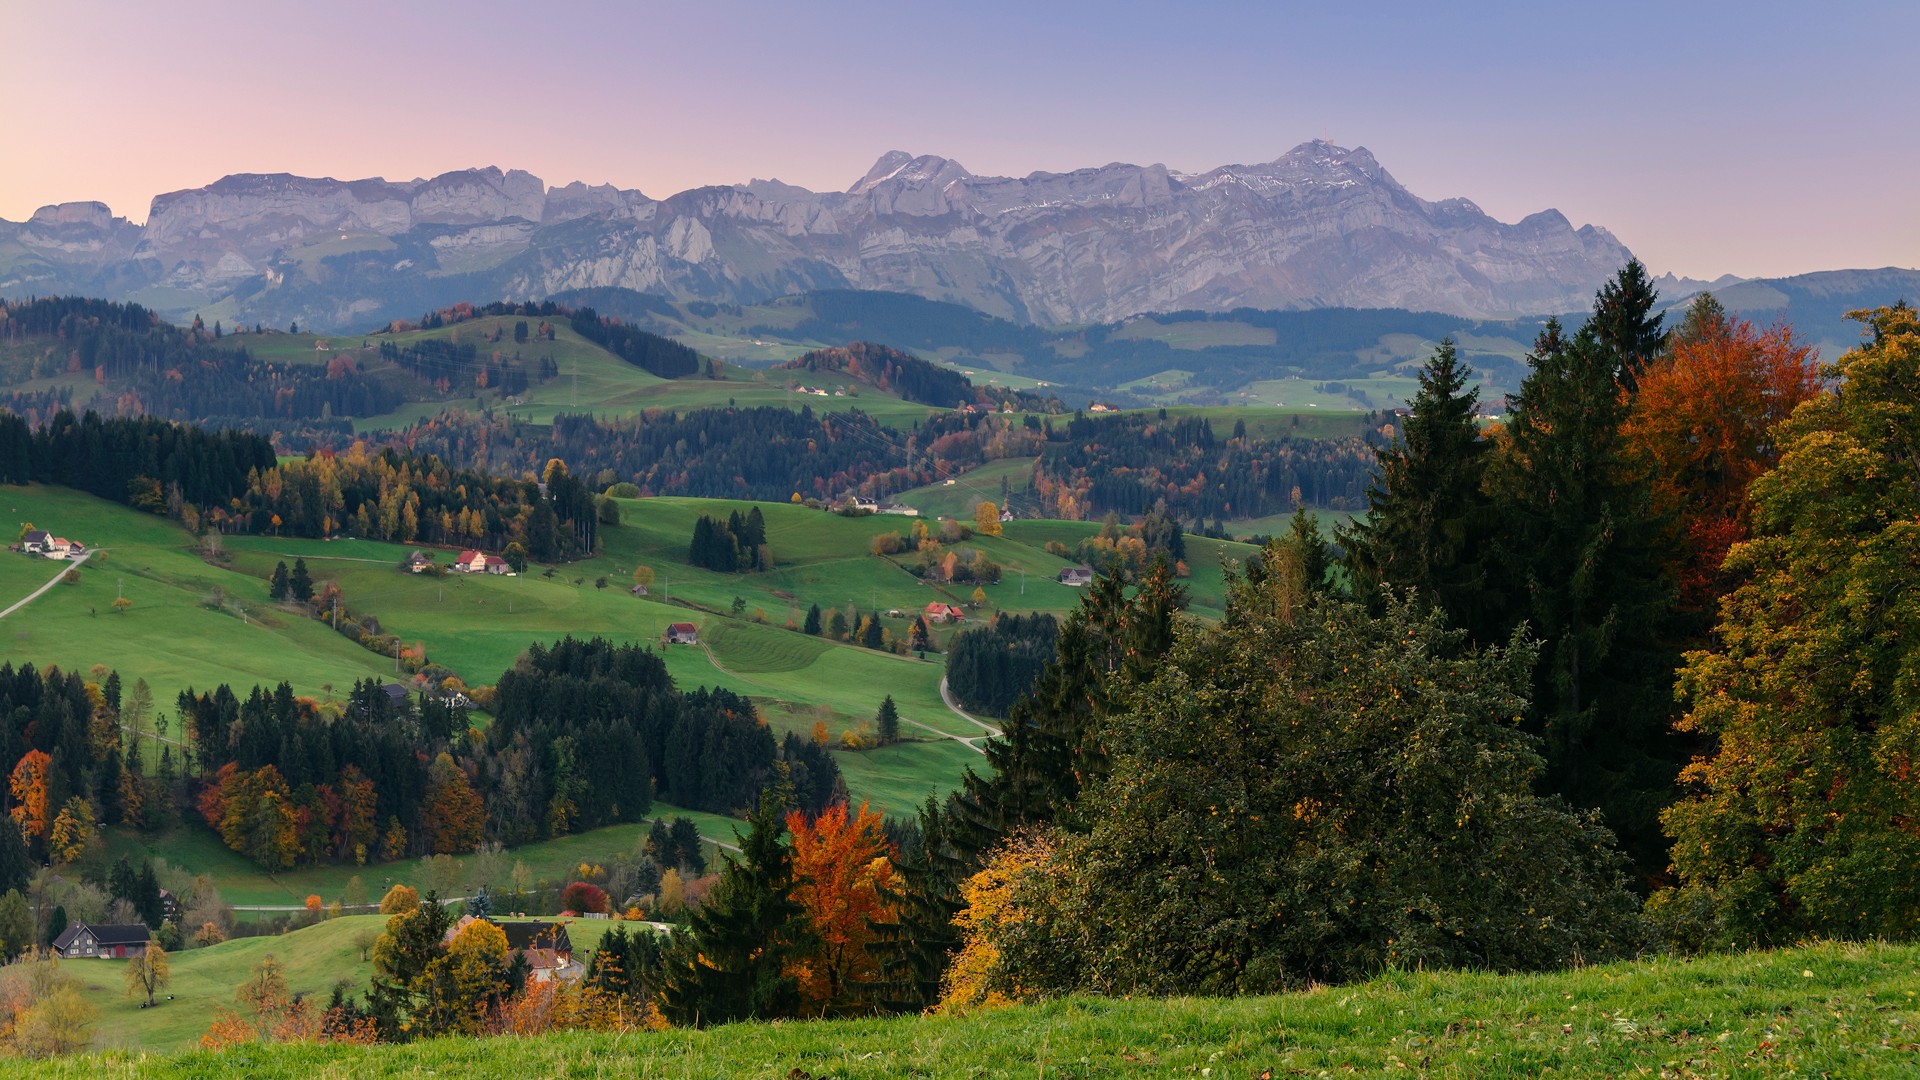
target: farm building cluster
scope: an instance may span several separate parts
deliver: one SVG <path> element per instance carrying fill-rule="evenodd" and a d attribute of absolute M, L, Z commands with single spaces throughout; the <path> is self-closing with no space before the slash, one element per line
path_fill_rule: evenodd
<path fill-rule="evenodd" d="M 81 543 L 54 536 L 46 530 L 32 529 L 24 533 L 16 549 L 24 553 L 57 560 L 79 559 L 86 554 L 86 549 Z"/>

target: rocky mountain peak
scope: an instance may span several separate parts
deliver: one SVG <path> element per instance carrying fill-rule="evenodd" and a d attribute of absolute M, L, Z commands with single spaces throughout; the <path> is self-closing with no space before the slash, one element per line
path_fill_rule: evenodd
<path fill-rule="evenodd" d="M 887 184 L 903 186 L 917 186 L 931 184 L 937 187 L 943 187 L 955 180 L 967 179 L 973 175 L 959 163 L 946 158 L 932 155 L 913 156 L 901 151 L 895 150 L 883 155 L 861 180 L 848 189 L 848 194 L 858 196 L 867 194 Z"/>
<path fill-rule="evenodd" d="M 36 210 L 29 220 L 29 224 L 39 226 L 81 226 L 104 230 L 112 226 L 114 219 L 110 209 L 106 204 L 96 201 L 80 201 L 43 206 Z"/>

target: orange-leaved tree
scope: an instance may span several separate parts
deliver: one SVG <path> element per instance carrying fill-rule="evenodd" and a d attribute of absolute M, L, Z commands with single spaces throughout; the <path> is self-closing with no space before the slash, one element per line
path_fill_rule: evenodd
<path fill-rule="evenodd" d="M 852 813 L 841 803 L 810 819 L 800 811 L 789 812 L 786 823 L 792 835 L 797 900 L 803 904 L 813 937 L 811 947 L 797 958 L 788 972 L 799 980 L 799 990 L 807 1011 L 816 1015 L 864 1011 L 866 986 L 879 978 L 878 963 L 867 947 L 874 939 L 873 923 L 893 921 L 893 913 L 885 898 L 892 878 L 891 848 L 883 829 L 883 818 L 863 805 Z"/>
<path fill-rule="evenodd" d="M 11 815 L 30 845 L 36 840 L 44 838 L 50 823 L 49 786 L 51 759 L 49 755 L 37 749 L 28 751 L 17 763 L 9 776 L 9 786 L 14 802 Z"/>
<path fill-rule="evenodd" d="M 1726 585 L 1720 568 L 1730 548 L 1750 535 L 1749 486 L 1779 459 L 1772 429 L 1818 391 L 1818 366 L 1812 347 L 1797 340 L 1785 324 L 1761 331 L 1747 321 L 1724 316 L 1710 300 L 1700 302 L 1666 352 L 1644 369 L 1622 434 L 1650 466 L 1658 508 L 1676 516 L 1685 542 L 1675 555 L 1683 610 L 1709 618 Z"/>

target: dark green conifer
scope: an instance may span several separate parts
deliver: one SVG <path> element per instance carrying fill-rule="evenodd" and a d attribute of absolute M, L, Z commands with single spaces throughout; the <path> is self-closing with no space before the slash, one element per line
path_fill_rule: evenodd
<path fill-rule="evenodd" d="M 664 959 L 658 1002 L 672 1022 L 685 1026 L 702 1026 L 744 1019 L 770 1019 L 793 1016 L 800 1006 L 797 979 L 786 972 L 788 960 L 804 947 L 807 931 L 804 907 L 793 896 L 796 884 L 789 847 L 782 841 L 784 801 L 773 789 L 764 790 L 749 820 L 749 834 L 742 840 L 740 857 L 727 856 L 719 882 L 689 917 L 688 931 L 675 935 Z"/>
<path fill-rule="evenodd" d="M 1385 588 L 1415 591 L 1421 602 L 1436 606 L 1453 626 L 1467 631 L 1470 640 L 1489 641 L 1488 562 L 1492 528 L 1491 504 L 1483 489 L 1489 444 L 1480 437 L 1476 416 L 1479 410 L 1478 392 L 1452 341 L 1443 339 L 1419 374 L 1420 386 L 1397 442 L 1378 451 L 1380 474 L 1368 493 L 1368 513 L 1342 534 L 1357 593 L 1379 610 Z"/>
<path fill-rule="evenodd" d="M 917 818 L 921 841 L 914 849 L 901 851 L 895 861 L 893 878 L 885 897 L 897 918 L 871 924 L 875 937 L 867 948 L 875 958 L 881 978 L 870 988 L 874 1002 L 888 1012 L 920 1013 L 939 1001 L 942 977 L 959 942 L 952 920 L 962 907 L 958 886 L 967 869 L 948 837 L 948 818 L 930 794 Z"/>
<path fill-rule="evenodd" d="M 1542 644 L 1532 696 L 1531 724 L 1545 739 L 1546 786 L 1579 806 L 1599 808 L 1644 873 L 1658 874 L 1667 863 L 1657 813 L 1672 797 L 1677 765 L 1670 742 L 1671 674 L 1680 657 L 1665 639 L 1674 595 L 1662 566 L 1667 529 L 1652 507 L 1650 487 L 1627 453 L 1619 432 L 1629 404 L 1618 388 L 1616 353 L 1587 329 L 1567 340 L 1551 322 L 1530 356 L 1531 370 L 1509 412 L 1502 451 L 1489 464 L 1488 482 L 1497 520 L 1494 549 L 1498 575 L 1508 582 L 1500 632 L 1524 628 Z"/>
<path fill-rule="evenodd" d="M 1591 319 L 1585 327 L 1611 364 L 1615 378 L 1630 393 L 1636 389 L 1639 372 L 1664 349 L 1666 334 L 1662 327 L 1664 316 L 1651 313 L 1658 296 L 1641 262 L 1630 260 L 1597 294 Z"/>
<path fill-rule="evenodd" d="M 287 583 L 288 593 L 293 599 L 303 603 L 309 602 L 313 595 L 313 585 L 311 577 L 303 558 L 297 558 Z"/>

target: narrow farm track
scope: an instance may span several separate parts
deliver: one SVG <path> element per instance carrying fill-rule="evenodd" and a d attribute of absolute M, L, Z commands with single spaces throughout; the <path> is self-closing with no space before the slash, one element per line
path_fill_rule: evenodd
<path fill-rule="evenodd" d="M 58 584 L 68 570 L 77 568 L 91 558 L 95 551 L 104 549 L 87 550 L 80 558 L 63 563 L 62 569 L 49 581 L 31 594 L 3 610 L 0 610 L 0 618 L 4 618 L 35 600 Z"/>
<path fill-rule="evenodd" d="M 963 710 L 951 692 L 946 678 L 944 674 L 939 685 L 939 691 L 942 698 L 951 711 L 960 717 L 984 729 L 990 736 L 997 737 L 1003 735 L 1003 731 L 982 721 Z"/>
<path fill-rule="evenodd" d="M 974 744 L 986 736 L 968 737 L 953 735 L 916 720 L 901 716 L 903 722 L 919 727 L 943 738 L 950 739 L 978 753 L 986 752 Z M 714 668 L 728 677 L 744 681 L 771 691 L 778 691 L 767 684 L 735 672 L 723 665 L 708 645 L 702 642 L 699 646 L 706 655 Z M 944 676 L 941 685 L 942 696 L 955 712 L 997 736 L 1000 732 L 961 712 L 948 696 Z M 718 846 L 739 850 L 723 844 Z"/>

